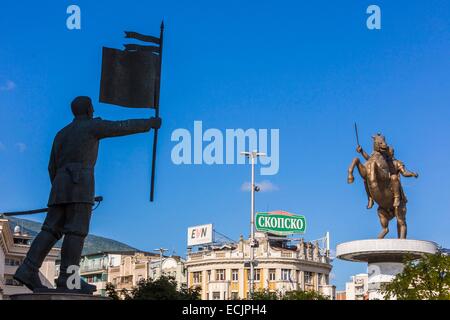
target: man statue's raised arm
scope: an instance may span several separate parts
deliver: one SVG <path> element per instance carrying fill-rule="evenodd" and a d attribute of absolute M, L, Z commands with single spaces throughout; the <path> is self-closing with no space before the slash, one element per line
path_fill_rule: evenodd
<path fill-rule="evenodd" d="M 160 118 L 153 118 L 148 119 L 134 119 L 118 121 L 111 121 L 99 119 L 95 119 L 92 122 L 92 127 L 91 131 L 93 135 L 99 139 L 103 139 L 104 138 L 122 136 L 146 132 L 153 128 L 159 128 L 161 124 Z"/>

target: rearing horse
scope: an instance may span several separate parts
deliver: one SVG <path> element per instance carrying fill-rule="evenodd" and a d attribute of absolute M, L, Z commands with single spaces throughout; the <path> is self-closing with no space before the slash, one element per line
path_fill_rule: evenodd
<path fill-rule="evenodd" d="M 394 200 L 393 183 L 400 183 L 398 175 L 392 173 L 393 161 L 389 152 L 389 148 L 383 135 L 377 134 L 376 136 L 372 136 L 373 140 L 373 153 L 369 156 L 358 146 L 357 151 L 361 153 L 368 160 L 363 164 L 358 157 L 354 158 L 348 170 L 348 183 L 354 183 L 353 171 L 356 166 L 359 173 L 363 180 L 369 199 L 369 204 L 372 198 L 378 205 L 378 214 L 382 228 L 381 232 L 377 238 L 384 238 L 389 231 L 388 227 L 389 221 L 396 217 L 397 221 L 397 226 L 398 238 L 405 239 L 407 234 L 406 213 L 406 198 L 403 193 L 403 191 L 398 206 L 394 206 Z M 368 208 L 371 208 L 370 203 Z"/>

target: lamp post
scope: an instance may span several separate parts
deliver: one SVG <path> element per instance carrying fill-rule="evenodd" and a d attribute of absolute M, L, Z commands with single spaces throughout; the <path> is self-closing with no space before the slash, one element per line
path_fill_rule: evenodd
<path fill-rule="evenodd" d="M 253 299 L 254 291 L 254 248 L 256 244 L 254 237 L 254 222 L 255 200 L 255 191 L 258 191 L 255 182 L 255 159 L 260 156 L 266 156 L 266 154 L 256 150 L 249 152 L 241 152 L 240 154 L 245 156 L 251 159 L 251 206 L 250 229 L 250 284 L 249 288 L 250 298 Z"/>
<path fill-rule="evenodd" d="M 157 249 L 152 250 L 160 253 L 160 278 L 162 275 L 162 268 L 163 256 L 164 252 L 168 251 L 168 249 L 161 248 L 157 248 Z"/>

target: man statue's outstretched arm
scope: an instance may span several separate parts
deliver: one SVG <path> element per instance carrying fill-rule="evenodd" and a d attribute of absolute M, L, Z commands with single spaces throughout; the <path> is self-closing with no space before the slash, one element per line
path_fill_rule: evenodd
<path fill-rule="evenodd" d="M 405 177 L 413 177 L 417 178 L 418 176 L 418 174 L 414 172 L 408 171 L 403 163 L 400 162 L 399 169 L 400 173 Z"/>
<path fill-rule="evenodd" d="M 134 119 L 118 121 L 112 121 L 97 119 L 93 120 L 93 124 L 92 131 L 93 135 L 100 139 L 104 138 L 122 136 L 134 134 L 139 133 L 148 132 L 152 128 L 159 128 L 161 124 L 161 120 L 158 118 L 152 118 L 148 119 Z"/>

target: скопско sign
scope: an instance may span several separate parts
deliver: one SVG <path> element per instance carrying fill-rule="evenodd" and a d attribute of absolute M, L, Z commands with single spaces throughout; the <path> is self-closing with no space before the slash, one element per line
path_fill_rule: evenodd
<path fill-rule="evenodd" d="M 256 213 L 255 220 L 255 226 L 257 231 L 262 232 L 266 232 L 275 234 L 280 235 L 286 235 L 300 233 L 304 233 L 306 228 L 306 224 L 305 217 L 301 215 L 297 215 L 283 211 L 273 211 L 271 212 L 260 212 Z"/>

